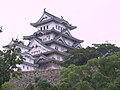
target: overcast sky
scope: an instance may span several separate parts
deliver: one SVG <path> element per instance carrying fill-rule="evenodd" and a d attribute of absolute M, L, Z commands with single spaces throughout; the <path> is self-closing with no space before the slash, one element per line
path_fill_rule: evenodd
<path fill-rule="evenodd" d="M 16 38 L 18 37 L 21 41 L 23 36 L 26 36 L 34 33 L 37 29 L 31 26 L 30 23 L 34 23 L 35 22 L 42 16 L 44 8 L 46 8 L 46 11 L 56 16 L 61 17 L 61 16 L 71 24 L 78 27 L 76 29 L 72 31 L 71 30 L 72 35 L 79 39 L 84 40 L 84 42 L 82 45 L 83 47 L 88 46 L 89 46 L 93 43 L 105 43 L 105 41 L 108 41 L 110 43 L 117 44 L 115 45 L 120 46 L 120 0 L 0 0 L 0 26 L 3 26 L 3 33 L 0 33 L 0 38 L 1 44 L 0 42 L 0 47 L 9 43 L 10 42 L 12 38 Z"/>

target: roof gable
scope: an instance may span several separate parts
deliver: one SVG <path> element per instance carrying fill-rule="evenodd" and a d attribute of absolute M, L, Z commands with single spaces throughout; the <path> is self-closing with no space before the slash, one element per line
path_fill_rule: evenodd
<path fill-rule="evenodd" d="M 33 39 L 32 40 L 29 44 L 28 46 L 32 48 L 31 49 L 30 52 L 39 51 L 39 53 L 48 52 L 46 51 L 51 51 L 51 48 L 50 48 L 42 43 L 41 41 L 35 38 Z"/>
<path fill-rule="evenodd" d="M 62 42 L 60 43 L 66 44 L 65 40 L 62 38 L 62 36 L 58 38 L 57 41 Z"/>
<path fill-rule="evenodd" d="M 71 30 L 75 29 L 77 27 L 75 26 L 70 25 L 72 24 L 68 24 L 70 23 L 62 18 L 57 17 L 49 13 L 44 10 L 44 12 L 41 18 L 35 23 L 31 23 L 32 26 L 37 27 L 40 25 L 53 21 L 58 23 L 63 24 Z"/>
<path fill-rule="evenodd" d="M 64 32 L 62 33 L 67 36 L 72 37 L 72 36 L 68 30 L 67 30 Z"/>
<path fill-rule="evenodd" d="M 43 22 L 43 21 L 51 19 L 52 18 L 45 13 L 43 13 L 42 17 L 37 21 L 39 22 Z"/>

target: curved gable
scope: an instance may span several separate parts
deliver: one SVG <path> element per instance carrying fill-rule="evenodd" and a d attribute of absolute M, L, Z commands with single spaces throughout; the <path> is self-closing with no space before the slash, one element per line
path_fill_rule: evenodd
<path fill-rule="evenodd" d="M 42 53 L 49 51 L 51 51 L 51 49 L 47 46 L 43 44 L 39 41 L 36 39 L 34 39 L 30 42 L 29 47 L 31 47 L 31 50 L 28 52 L 33 55 L 34 55 Z"/>

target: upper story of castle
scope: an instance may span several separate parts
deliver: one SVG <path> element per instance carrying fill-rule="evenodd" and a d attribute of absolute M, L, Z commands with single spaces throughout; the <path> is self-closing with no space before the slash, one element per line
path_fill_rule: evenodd
<path fill-rule="evenodd" d="M 43 42 L 47 45 L 51 43 L 57 43 L 57 46 L 59 43 L 61 47 L 61 45 L 65 47 L 71 46 L 69 47 L 71 48 L 80 48 L 81 46 L 80 42 L 81 44 L 83 41 L 84 40 L 80 40 L 73 37 L 70 32 L 71 30 L 76 29 L 76 26 L 74 26 L 70 24 L 69 23 L 69 22 L 63 19 L 63 17 L 60 18 L 53 15 L 49 13 L 44 10 L 43 14 L 39 20 L 35 23 L 31 23 L 32 26 L 38 29 L 38 31 L 33 33 L 32 35 L 22 37 L 25 39 L 23 40 L 28 40 L 30 41 L 35 38 L 36 38 Z"/>
<path fill-rule="evenodd" d="M 39 30 L 50 30 L 54 28 L 56 30 L 60 32 L 65 29 L 70 30 L 72 30 L 76 28 L 76 26 L 72 26 L 71 23 L 70 25 L 68 21 L 64 20 L 62 16 L 61 17 L 61 18 L 55 16 L 45 11 L 45 8 L 43 14 L 41 17 L 36 23 L 31 23 L 32 26 L 37 28 Z"/>

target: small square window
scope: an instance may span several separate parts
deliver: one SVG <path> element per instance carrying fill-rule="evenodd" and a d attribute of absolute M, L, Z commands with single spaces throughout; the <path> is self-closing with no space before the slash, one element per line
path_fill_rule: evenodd
<path fill-rule="evenodd" d="M 58 50 L 58 46 L 55 46 L 55 49 Z"/>
<path fill-rule="evenodd" d="M 57 59 L 60 60 L 60 56 L 57 56 Z"/>

